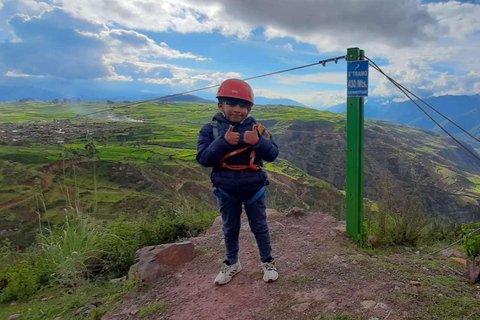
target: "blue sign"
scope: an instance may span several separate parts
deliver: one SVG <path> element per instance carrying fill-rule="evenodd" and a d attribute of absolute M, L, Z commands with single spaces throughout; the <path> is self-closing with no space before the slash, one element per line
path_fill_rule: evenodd
<path fill-rule="evenodd" d="M 348 62 L 347 67 L 347 97 L 368 97 L 368 60 L 362 60 L 360 61 L 356 61 Z"/>

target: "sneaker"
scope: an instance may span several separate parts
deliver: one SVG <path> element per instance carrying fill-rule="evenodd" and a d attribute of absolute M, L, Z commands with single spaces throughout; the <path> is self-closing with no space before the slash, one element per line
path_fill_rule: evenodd
<path fill-rule="evenodd" d="M 226 259 L 223 263 L 221 270 L 215 279 L 214 283 L 217 285 L 223 285 L 229 282 L 230 282 L 234 275 L 235 275 L 240 272 L 242 268 L 241 267 L 240 261 L 232 265 L 229 265 L 227 260 Z"/>
<path fill-rule="evenodd" d="M 278 279 L 278 275 L 279 277 L 275 264 L 275 260 L 273 260 L 269 262 L 262 263 L 263 276 L 263 280 L 268 283 L 269 282 L 273 282 Z"/>

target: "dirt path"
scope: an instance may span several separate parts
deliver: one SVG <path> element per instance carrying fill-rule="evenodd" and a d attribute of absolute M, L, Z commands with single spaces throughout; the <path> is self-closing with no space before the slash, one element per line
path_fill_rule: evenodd
<path fill-rule="evenodd" d="M 141 319 L 165 319 L 178 320 L 201 319 L 231 320 L 260 319 L 328 319 L 343 315 L 345 319 L 394 319 L 417 318 L 421 305 L 415 305 L 418 294 L 409 282 L 409 277 L 416 268 L 406 269 L 405 262 L 413 259 L 415 255 L 398 257 L 394 255 L 388 258 L 388 263 L 399 266 L 400 270 L 390 269 L 383 259 L 357 253 L 356 247 L 345 234 L 345 226 L 328 215 L 320 213 L 310 213 L 303 217 L 287 217 L 283 214 L 273 213 L 268 215 L 275 255 L 280 275 L 278 281 L 268 284 L 263 282 L 255 240 L 244 220 L 241 235 L 240 260 L 244 269 L 226 286 L 217 287 L 212 283 L 219 269 L 223 256 L 222 230 L 218 219 L 204 236 L 191 239 L 196 245 L 196 258 L 180 272 L 166 279 L 162 279 L 152 288 L 134 290 L 127 295 L 116 313 L 106 315 L 103 319 L 135 319 L 139 316 L 129 313 L 157 301 L 164 301 L 167 307 L 166 313 L 147 316 Z M 462 278 L 446 269 L 447 276 Z"/>

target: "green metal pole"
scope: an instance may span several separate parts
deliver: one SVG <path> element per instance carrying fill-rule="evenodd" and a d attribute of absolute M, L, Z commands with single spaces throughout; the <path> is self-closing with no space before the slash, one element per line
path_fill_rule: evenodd
<path fill-rule="evenodd" d="M 347 226 L 347 233 L 357 242 L 362 240 L 363 230 L 363 185 L 364 181 L 363 170 L 363 156 L 364 134 L 364 97 L 347 97 L 347 186 L 346 190 L 347 206 L 347 215 L 346 220 Z M 347 61 L 354 61 L 363 60 L 364 52 L 358 48 L 349 48 L 347 51 Z"/>

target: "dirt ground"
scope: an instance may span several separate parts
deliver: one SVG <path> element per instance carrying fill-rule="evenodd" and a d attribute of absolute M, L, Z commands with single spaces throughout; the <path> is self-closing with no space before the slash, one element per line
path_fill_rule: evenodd
<path fill-rule="evenodd" d="M 462 281 L 462 277 L 454 268 L 438 270 L 428 269 L 435 267 L 407 263 L 415 258 L 415 252 L 390 256 L 387 262 L 384 258 L 359 253 L 356 246 L 345 233 L 345 224 L 326 214 L 320 213 L 309 213 L 305 216 L 288 216 L 269 209 L 269 222 L 276 261 L 280 276 L 275 283 L 263 283 L 259 257 L 255 241 L 244 216 L 241 234 L 240 259 L 243 269 L 231 282 L 223 286 L 215 286 L 213 282 L 223 259 L 223 237 L 219 218 L 204 236 L 190 239 L 195 245 L 196 254 L 195 259 L 174 275 L 159 280 L 153 287 L 136 289 L 130 292 L 115 312 L 105 315 L 103 319 L 135 319 L 139 317 L 138 310 L 147 305 L 159 301 L 166 302 L 166 311 L 162 314 L 152 314 L 141 319 L 165 319 L 178 320 L 201 319 L 359 319 L 429 319 L 420 315 L 424 307 L 430 303 L 428 297 L 422 298 L 419 285 L 411 282 L 418 276 L 415 270 L 420 269 L 424 274 L 443 275 Z M 390 268 L 389 264 L 398 266 L 398 270 Z M 442 292 L 442 287 L 438 287 L 436 292 Z"/>

